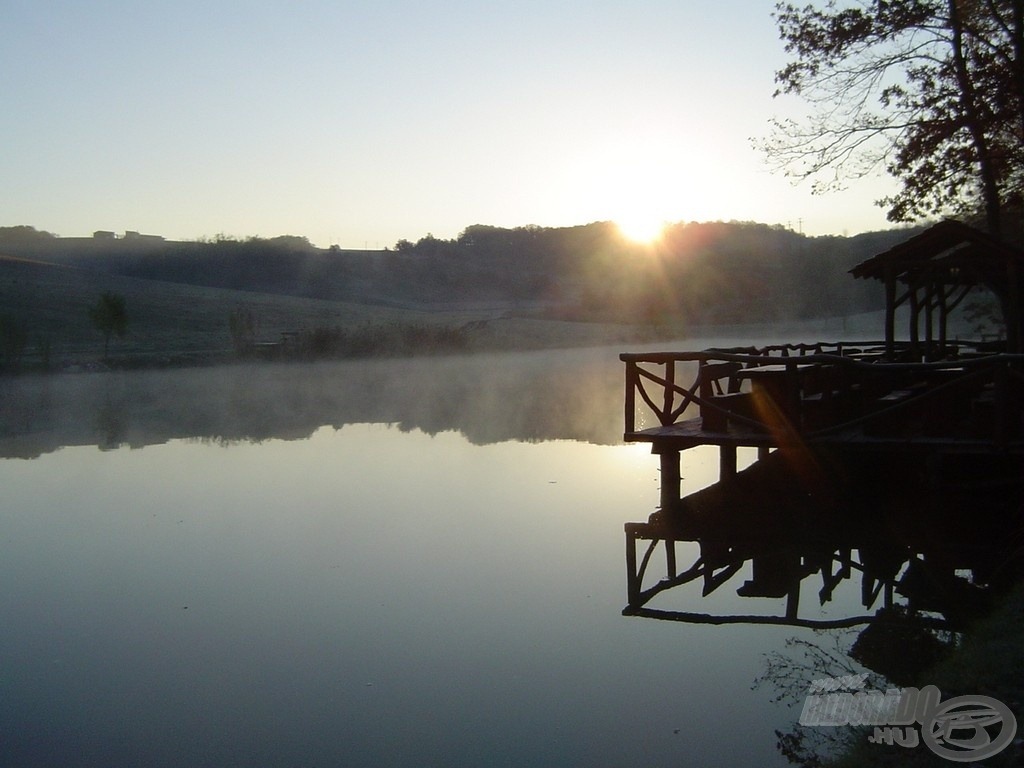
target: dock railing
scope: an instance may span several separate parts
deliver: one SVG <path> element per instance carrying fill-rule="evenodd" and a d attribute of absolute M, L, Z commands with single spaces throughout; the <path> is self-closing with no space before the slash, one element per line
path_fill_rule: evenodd
<path fill-rule="evenodd" d="M 909 358 L 908 345 L 886 353 L 884 342 L 866 341 L 721 348 L 692 352 L 623 353 L 620 358 L 626 365 L 624 417 L 625 439 L 656 441 L 676 433 L 671 428 L 689 421 L 698 434 L 771 434 L 784 421 L 786 429 L 806 439 L 834 437 L 852 431 L 878 438 L 904 438 L 911 434 L 988 442 L 1000 448 L 1022 434 L 1021 413 L 1024 400 L 1024 355 L 980 353 L 971 343 L 950 344 L 944 359 L 925 362 Z"/>

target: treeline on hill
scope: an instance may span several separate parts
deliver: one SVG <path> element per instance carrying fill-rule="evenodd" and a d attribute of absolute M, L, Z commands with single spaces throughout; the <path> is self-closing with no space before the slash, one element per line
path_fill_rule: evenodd
<path fill-rule="evenodd" d="M 917 230 L 894 230 L 847 237 L 808 237 L 784 227 L 750 223 L 682 223 L 668 227 L 658 243 L 639 245 L 623 238 L 613 223 L 602 222 L 567 228 L 470 226 L 450 241 L 427 235 L 415 243 L 403 240 L 384 252 L 316 248 L 301 236 L 176 242 L 145 238 L 61 238 L 27 227 L 0 227 L 0 252 L 119 275 L 201 286 L 426 309 L 457 309 L 472 306 L 516 309 L 567 320 L 693 324 L 777 321 L 852 313 L 881 307 L 882 297 L 878 286 L 851 279 L 848 269 L 910 236 Z"/>

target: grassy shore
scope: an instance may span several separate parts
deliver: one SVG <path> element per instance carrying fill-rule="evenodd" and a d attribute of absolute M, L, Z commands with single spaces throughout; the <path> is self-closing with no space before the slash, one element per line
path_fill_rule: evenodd
<path fill-rule="evenodd" d="M 916 687 L 934 685 L 940 690 L 943 701 L 962 695 L 982 695 L 994 698 L 1010 707 L 1017 722 L 1017 738 L 1005 750 L 983 762 L 987 766 L 1020 766 L 1024 760 L 1024 739 L 1020 738 L 1024 724 L 1024 591 L 1024 584 L 1018 584 L 1003 597 L 986 617 L 978 621 L 965 633 L 957 646 L 937 664 L 923 673 Z M 949 761 L 939 757 L 922 745 L 914 749 L 867 743 L 866 738 L 856 742 L 851 749 L 834 760 L 822 763 L 830 768 L 843 768 L 950 765 Z"/>
<path fill-rule="evenodd" d="M 257 322 L 255 339 L 260 349 L 272 351 L 284 341 L 319 329 L 361 338 L 362 348 L 376 355 L 418 354 L 434 352 L 557 348 L 622 343 L 640 343 L 679 334 L 679 329 L 624 324 L 577 322 L 548 319 L 504 307 L 459 309 L 456 304 L 441 312 L 211 288 L 111 275 L 77 268 L 0 256 L 0 317 L 20 330 L 25 338 L 19 368 L 56 370 L 100 364 L 104 340 L 88 319 L 88 309 L 104 291 L 119 294 L 126 299 L 128 323 L 125 337 L 111 339 L 109 367 L 177 366 L 223 362 L 236 358 L 228 319 L 233 310 L 244 307 Z M 431 349 L 430 339 L 441 340 Z"/>

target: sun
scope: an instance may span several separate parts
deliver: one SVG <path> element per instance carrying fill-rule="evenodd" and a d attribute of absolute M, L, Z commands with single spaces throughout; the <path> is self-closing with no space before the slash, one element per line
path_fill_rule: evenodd
<path fill-rule="evenodd" d="M 660 130 L 641 129 L 627 131 L 620 128 L 592 138 L 573 153 L 559 174 L 565 180 L 572 206 L 587 213 L 577 216 L 578 220 L 602 221 L 614 224 L 623 240 L 653 251 L 682 213 L 700 208 L 701 187 L 696 184 L 695 172 L 700 169 L 699 153 L 676 135 L 663 134 Z"/>
<path fill-rule="evenodd" d="M 664 221 L 650 216 L 634 215 L 632 216 L 620 217 L 615 220 L 615 224 L 624 237 L 638 244 L 651 244 L 660 238 L 664 232 L 666 225 Z"/>

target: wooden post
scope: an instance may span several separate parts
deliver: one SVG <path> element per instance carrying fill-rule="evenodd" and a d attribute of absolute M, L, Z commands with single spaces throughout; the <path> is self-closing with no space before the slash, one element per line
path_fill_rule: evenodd
<path fill-rule="evenodd" d="M 925 360 L 930 361 L 935 359 L 934 344 L 933 311 L 935 300 L 934 280 L 928 279 L 925 286 L 925 351 Z"/>
<path fill-rule="evenodd" d="M 675 392 L 674 388 L 675 372 L 675 364 L 674 360 L 667 360 L 665 363 L 665 385 L 663 395 L 663 412 L 660 416 L 659 420 L 662 426 L 667 426 L 670 422 L 670 417 L 674 407 Z"/>
<path fill-rule="evenodd" d="M 1021 296 L 1021 278 L 1017 265 L 1016 259 L 1008 256 L 1006 260 L 1006 285 L 1004 291 L 998 292 L 999 299 L 1006 330 L 1006 352 L 1011 353 L 1021 353 L 1024 349 L 1024 328 L 1022 328 Z"/>
<path fill-rule="evenodd" d="M 632 523 L 625 524 L 626 550 L 627 580 L 627 602 L 630 607 L 635 606 L 639 604 L 640 598 L 640 583 L 637 571 L 636 540 L 636 534 Z"/>
<path fill-rule="evenodd" d="M 624 417 L 624 425 L 626 433 L 631 433 L 635 432 L 635 411 L 636 407 L 635 398 L 635 391 L 639 382 L 639 378 L 637 370 L 637 363 L 634 361 L 626 361 L 626 368 L 625 394 Z"/>
<path fill-rule="evenodd" d="M 798 616 L 799 609 L 800 587 L 800 580 L 796 579 L 790 586 L 790 590 L 787 594 L 786 611 L 786 619 L 795 620 Z"/>
<path fill-rule="evenodd" d="M 664 539 L 667 577 L 671 579 L 677 577 L 677 568 L 675 546 L 675 540 L 671 539 Z"/>
<path fill-rule="evenodd" d="M 660 453 L 661 484 L 660 495 L 660 509 L 667 510 L 674 508 L 679 502 L 681 496 L 680 451 L 666 450 Z"/>
<path fill-rule="evenodd" d="M 737 472 L 737 449 L 735 445 L 722 445 L 720 448 L 720 480 L 724 480 L 734 477 Z"/>
<path fill-rule="evenodd" d="M 910 304 L 910 339 L 911 353 L 914 357 L 915 362 L 919 359 L 920 353 L 919 323 L 920 317 L 920 303 L 918 295 L 918 286 L 908 284 Z"/>
<path fill-rule="evenodd" d="M 1010 416 L 1010 371 L 1005 363 L 998 363 L 994 371 L 994 406 L 993 413 L 994 417 L 993 434 L 995 445 L 1001 449 L 1005 448 L 1007 439 L 1009 434 L 1008 423 Z"/>
<path fill-rule="evenodd" d="M 948 336 L 948 316 L 950 312 L 950 305 L 949 300 L 952 298 L 955 291 L 955 286 L 951 286 L 949 293 L 947 294 L 944 286 L 940 285 L 939 295 L 940 299 L 939 338 L 939 347 L 941 355 L 944 359 L 947 356 L 946 351 Z"/>
<path fill-rule="evenodd" d="M 896 286 L 894 270 L 891 265 L 886 264 L 885 269 L 885 282 L 886 304 L 885 326 L 886 342 L 886 354 L 891 360 L 895 352 L 895 321 L 896 299 Z"/>

